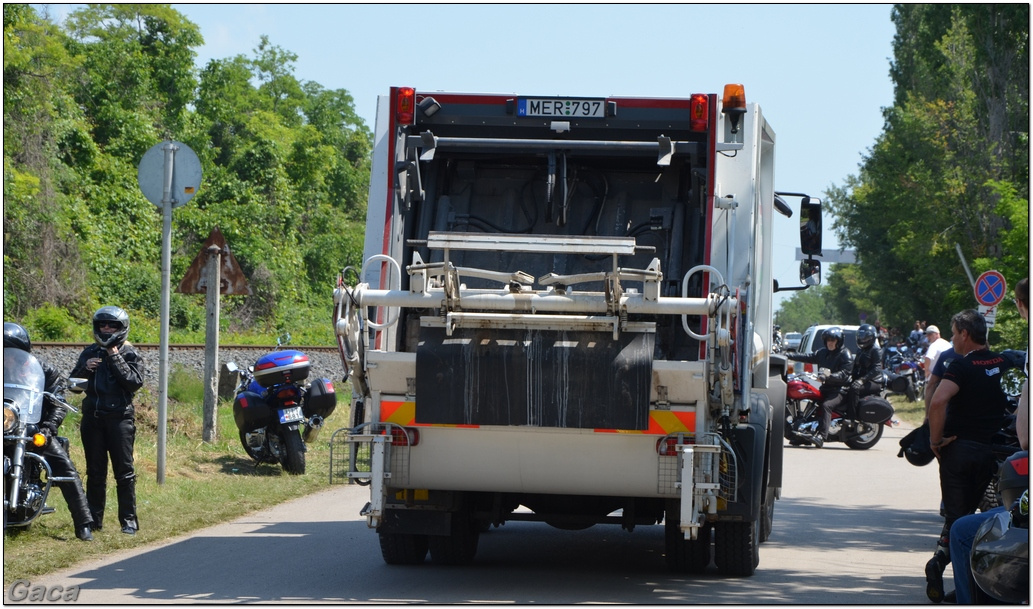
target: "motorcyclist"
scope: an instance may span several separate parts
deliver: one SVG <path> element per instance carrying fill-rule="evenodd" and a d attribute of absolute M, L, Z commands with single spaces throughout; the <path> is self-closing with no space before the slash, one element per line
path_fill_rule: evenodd
<path fill-rule="evenodd" d="M 831 409 L 839 405 L 844 398 L 840 389 L 850 384 L 853 365 L 851 353 L 844 346 L 844 337 L 842 329 L 838 327 L 831 327 L 822 332 L 822 340 L 825 346 L 812 354 L 790 353 L 787 357 L 792 360 L 815 364 L 819 369 L 818 379 L 823 383 L 820 389 L 821 396 L 818 406 L 820 410 L 818 428 L 811 442 L 818 448 L 822 447 L 828 436 L 828 431 L 831 421 Z"/>
<path fill-rule="evenodd" d="M 880 386 L 877 382 L 882 373 L 882 356 L 881 349 L 876 341 L 878 330 L 872 324 L 863 324 L 858 329 L 856 339 L 859 350 L 853 361 L 850 386 L 845 394 L 847 420 L 852 421 L 857 419 L 857 404 L 860 397 L 880 392 Z"/>
<path fill-rule="evenodd" d="M 72 516 L 76 537 L 84 541 L 93 541 L 91 530 L 93 523 L 92 517 L 78 472 L 61 443 L 57 440 L 58 430 L 69 410 L 64 404 L 45 395 L 40 421 L 38 424 L 39 432 L 48 438 L 46 443 L 38 452 L 49 464 L 54 477 L 67 478 L 72 480 L 53 483 L 60 489 Z M 4 322 L 4 348 L 16 348 L 31 354 L 31 343 L 28 333 L 21 325 L 11 322 Z M 45 379 L 44 391 L 53 394 L 62 400 L 66 384 L 60 373 L 53 367 L 40 361 Z"/>

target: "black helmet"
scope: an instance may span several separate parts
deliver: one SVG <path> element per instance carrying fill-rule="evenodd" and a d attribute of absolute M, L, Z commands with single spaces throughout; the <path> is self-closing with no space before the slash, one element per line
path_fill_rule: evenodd
<path fill-rule="evenodd" d="M 93 316 L 93 324 L 94 336 L 96 343 L 102 347 L 107 348 L 113 346 L 119 346 L 124 343 L 127 337 L 130 324 L 128 314 L 122 309 L 115 306 L 104 306 L 97 310 Z M 100 327 L 101 322 L 114 325 L 120 329 L 113 333 L 101 333 Z"/>
<path fill-rule="evenodd" d="M 873 345 L 877 337 L 878 332 L 874 326 L 870 324 L 862 324 L 859 328 L 856 335 L 856 342 L 859 348 L 867 349 Z"/>
<path fill-rule="evenodd" d="M 831 340 L 835 340 L 836 345 L 834 350 L 839 350 L 843 345 L 843 332 L 841 328 L 837 327 L 831 327 L 823 331 L 822 336 L 822 343 L 824 344 Z"/>
<path fill-rule="evenodd" d="M 27 331 L 19 324 L 11 322 L 4 322 L 3 326 L 4 338 L 4 348 L 14 348 L 23 350 L 31 353 L 31 342 Z"/>
<path fill-rule="evenodd" d="M 930 447 L 930 436 L 928 422 L 924 422 L 923 425 L 913 430 L 905 436 L 899 441 L 900 449 L 898 457 L 905 457 L 910 464 L 917 466 L 925 466 L 932 462 L 935 456 Z"/>

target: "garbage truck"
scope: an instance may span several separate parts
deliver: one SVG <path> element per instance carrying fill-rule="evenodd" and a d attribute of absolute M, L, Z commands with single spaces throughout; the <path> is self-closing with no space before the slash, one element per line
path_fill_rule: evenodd
<path fill-rule="evenodd" d="M 776 135 L 757 104 L 747 103 L 743 85 L 732 84 L 717 92 L 679 98 L 585 97 L 453 93 L 396 86 L 378 101 L 363 264 L 343 269 L 334 292 L 334 328 L 346 376 L 352 387 L 350 421 L 331 439 L 331 481 L 368 485 L 371 497 L 361 512 L 377 536 L 387 564 L 468 564 L 474 560 L 481 535 L 512 521 L 533 521 L 572 531 L 597 525 L 664 526 L 666 566 L 676 573 L 701 573 L 713 562 L 723 576 L 750 576 L 759 565 L 760 544 L 770 535 L 782 481 L 786 359 L 771 350 L 773 293 L 780 289 L 803 289 L 820 281 L 822 203 L 816 197 L 774 190 Z M 799 228 L 802 254 L 799 285 L 780 287 L 772 271 L 773 233 Z"/>

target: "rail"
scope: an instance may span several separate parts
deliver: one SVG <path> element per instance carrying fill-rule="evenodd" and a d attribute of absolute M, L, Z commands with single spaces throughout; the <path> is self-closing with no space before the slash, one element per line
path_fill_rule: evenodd
<path fill-rule="evenodd" d="M 76 348 L 83 349 L 94 342 L 59 342 L 33 341 L 33 345 L 44 348 Z M 219 344 L 219 350 L 242 350 L 271 351 L 277 348 L 273 345 L 257 345 Z M 337 352 L 338 346 L 287 345 L 287 348 L 307 352 Z M 169 350 L 203 350 L 207 346 L 202 343 L 180 343 L 178 344 L 169 344 Z M 140 349 L 160 349 L 160 343 L 145 343 L 131 342 L 134 347 Z"/>

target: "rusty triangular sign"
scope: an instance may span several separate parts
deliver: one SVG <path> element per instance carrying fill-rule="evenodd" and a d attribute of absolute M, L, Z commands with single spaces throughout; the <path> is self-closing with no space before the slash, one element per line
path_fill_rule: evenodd
<path fill-rule="evenodd" d="M 220 289 L 220 294 L 231 295 L 251 295 L 252 292 L 240 267 L 231 252 L 221 232 L 215 226 L 188 269 L 176 290 L 180 293 L 191 294 L 202 294 L 207 292 L 205 270 L 208 259 L 207 251 L 212 245 L 221 248 Z"/>

